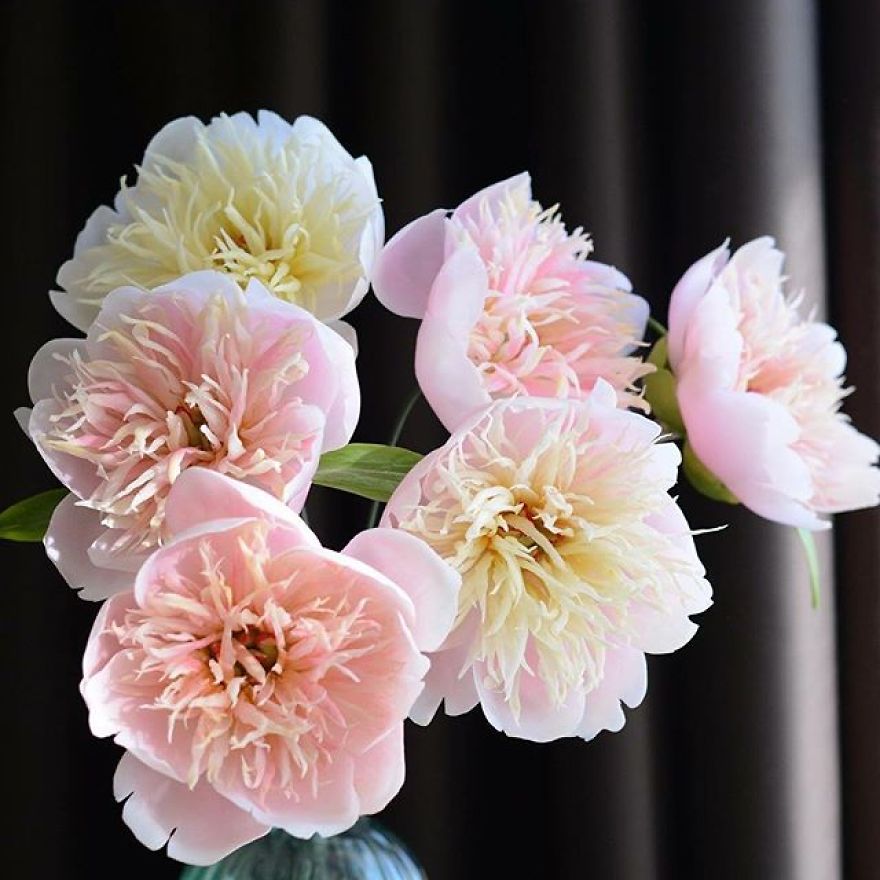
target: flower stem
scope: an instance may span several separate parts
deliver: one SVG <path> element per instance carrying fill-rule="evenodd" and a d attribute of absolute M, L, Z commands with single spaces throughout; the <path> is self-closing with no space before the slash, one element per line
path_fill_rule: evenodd
<path fill-rule="evenodd" d="M 404 405 L 397 418 L 391 433 L 388 445 L 393 446 L 397 445 L 410 415 L 415 405 L 422 396 L 421 390 L 416 388 Z M 378 522 L 381 504 L 379 501 L 374 501 L 370 509 L 367 524 L 367 528 L 374 528 Z"/>
<path fill-rule="evenodd" d="M 648 326 L 659 336 L 665 336 L 668 332 L 667 328 L 660 322 L 652 316 L 649 316 L 648 321 Z"/>

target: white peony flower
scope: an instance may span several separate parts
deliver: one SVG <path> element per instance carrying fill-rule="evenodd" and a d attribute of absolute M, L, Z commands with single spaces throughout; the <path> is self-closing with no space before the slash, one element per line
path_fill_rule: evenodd
<path fill-rule="evenodd" d="M 115 288 L 132 285 L 150 290 L 194 270 L 213 269 L 228 273 L 243 289 L 255 278 L 280 299 L 298 304 L 326 322 L 338 319 L 356 306 L 367 292 L 373 261 L 384 239 L 384 219 L 370 164 L 366 157 L 354 159 L 320 121 L 302 115 L 292 125 L 269 111 L 259 111 L 256 121 L 249 114 L 221 115 L 206 125 L 193 116 L 169 122 L 151 141 L 132 187 L 123 182 L 113 207 L 101 206 L 92 214 L 76 243 L 73 257 L 60 268 L 57 280 L 63 290 L 49 294 L 57 310 L 74 325 L 86 331 L 97 315 L 104 297 Z"/>

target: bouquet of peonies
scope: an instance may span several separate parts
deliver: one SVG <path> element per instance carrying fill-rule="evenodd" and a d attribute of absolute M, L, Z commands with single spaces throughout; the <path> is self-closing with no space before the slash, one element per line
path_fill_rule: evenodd
<path fill-rule="evenodd" d="M 101 602 L 84 656 L 82 689 L 94 735 L 113 738 L 124 750 L 113 786 L 127 824 L 142 843 L 187 863 L 208 864 L 276 827 L 298 837 L 338 834 L 386 805 L 404 784 L 404 719 L 427 725 L 442 703 L 450 716 L 480 707 L 491 725 L 509 735 L 541 742 L 620 729 L 647 689 L 645 654 L 675 651 L 690 640 L 712 596 L 687 523 L 671 491 L 682 472 L 698 491 L 799 529 L 816 570 L 810 532 L 830 527 L 826 515 L 879 503 L 878 444 L 853 428 L 842 411 L 845 353 L 832 328 L 800 314 L 801 297 L 783 292 L 782 255 L 769 237 L 713 251 L 689 268 L 671 294 L 668 333 L 619 270 L 590 259 L 592 241 L 534 200 L 526 173 L 490 186 L 452 210 L 433 210 L 385 241 L 382 208 L 368 159 L 354 159 L 319 121 L 260 113 L 173 121 L 151 140 L 134 182 L 90 216 L 59 276 L 52 303 L 86 338 L 55 339 L 38 350 L 28 373 L 32 406 L 16 416 L 63 487 L 16 504 L 0 515 L 0 537 L 43 541 L 50 559 L 82 598 Z M 451 437 L 424 457 L 394 445 L 350 444 L 360 409 L 355 330 L 341 321 L 370 287 L 388 310 L 421 321 L 414 363 L 419 388 Z M 387 503 L 379 526 L 358 533 L 340 553 L 323 547 L 301 512 L 313 482 Z"/>

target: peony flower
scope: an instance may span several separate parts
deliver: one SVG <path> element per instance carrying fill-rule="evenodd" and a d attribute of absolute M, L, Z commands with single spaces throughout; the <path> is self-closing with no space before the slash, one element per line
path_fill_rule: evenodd
<path fill-rule="evenodd" d="M 801 296 L 785 297 L 781 272 L 784 257 L 770 238 L 760 238 L 743 246 L 731 256 L 725 245 L 695 263 L 676 286 L 670 304 L 668 346 L 670 362 L 677 379 L 677 396 L 689 443 L 698 458 L 736 498 L 759 515 L 785 524 L 812 529 L 829 527 L 821 515 L 876 505 L 880 499 L 880 473 L 875 466 L 880 450 L 876 442 L 855 430 L 839 408 L 848 391 L 844 386 L 845 352 L 831 326 L 800 317 Z"/>
<path fill-rule="evenodd" d="M 387 308 L 398 314 L 422 319 L 416 354 L 416 373 L 423 393 L 439 418 L 452 431 L 468 413 L 501 398 L 520 396 L 583 398 L 601 377 L 615 388 L 624 406 L 642 404 L 633 383 L 653 369 L 631 354 L 643 335 L 648 314 L 647 302 L 632 293 L 629 280 L 614 268 L 586 259 L 593 246 L 580 229 L 568 234 L 556 208 L 544 209 L 532 198 L 529 174 L 522 174 L 478 192 L 450 214 L 440 209 L 413 222 L 394 236 L 379 256 L 373 278 L 376 295 Z"/>
<path fill-rule="evenodd" d="M 382 524 L 418 536 L 463 575 L 455 628 L 433 658 L 425 689 L 410 717 L 427 724 L 443 699 L 448 715 L 463 714 L 480 702 L 490 724 L 509 735 L 541 742 L 572 735 L 590 739 L 603 729 L 617 731 L 625 723 L 620 701 L 633 708 L 641 702 L 646 688 L 645 653 L 671 652 L 688 642 L 697 629 L 688 616 L 709 607 L 711 593 L 683 514 L 667 492 L 676 481 L 680 453 L 672 443 L 657 443 L 660 427 L 642 415 L 617 408 L 614 388 L 600 380 L 587 398 L 576 402 L 523 398 L 495 403 L 463 424 L 443 447 L 427 456 L 406 476 L 388 504 Z"/>
<path fill-rule="evenodd" d="M 26 429 L 54 473 L 73 492 L 55 511 L 46 538 L 47 552 L 72 586 L 83 589 L 83 598 L 103 599 L 130 580 L 129 574 L 164 538 L 164 506 L 171 485 L 189 467 L 207 467 L 258 486 L 299 509 L 322 450 L 344 445 L 352 434 L 359 412 L 359 391 L 352 347 L 304 310 L 271 297 L 257 280 L 244 292 L 224 274 L 201 271 L 150 292 L 123 287 L 106 296 L 100 314 L 85 340 L 63 339 L 50 342 L 36 354 L 28 378 L 34 409 L 20 414 Z"/>
<path fill-rule="evenodd" d="M 380 811 L 400 789 L 404 777 L 403 720 L 421 688 L 428 661 L 421 651 L 439 646 L 453 622 L 459 578 L 421 542 L 404 534 L 375 529 L 358 535 L 341 554 L 326 550 L 295 514 L 264 492 L 203 468 L 182 473 L 166 501 L 170 540 L 146 560 L 129 589 L 108 599 L 97 618 L 85 653 L 82 689 L 94 735 L 111 736 L 126 749 L 113 782 L 117 800 L 127 799 L 122 816 L 139 840 L 154 850 L 168 842 L 168 855 L 189 863 L 208 864 L 276 826 L 298 837 L 335 834 L 352 826 L 359 816 Z"/>
<path fill-rule="evenodd" d="M 112 208 L 103 205 L 93 213 L 76 242 L 73 258 L 62 266 L 57 280 L 63 290 L 50 294 L 57 311 L 78 328 L 86 331 L 97 315 L 106 294 L 120 286 L 135 285 L 149 290 L 195 270 L 214 269 L 227 273 L 243 289 L 256 279 L 280 299 L 302 306 L 322 320 L 337 319 L 354 308 L 366 293 L 371 266 L 384 237 L 384 220 L 370 164 L 364 156 L 354 160 L 320 121 L 301 116 L 291 125 L 271 112 L 260 111 L 255 121 L 249 114 L 221 115 L 206 125 L 192 116 L 170 122 L 149 143 L 134 186 L 123 184 Z"/>

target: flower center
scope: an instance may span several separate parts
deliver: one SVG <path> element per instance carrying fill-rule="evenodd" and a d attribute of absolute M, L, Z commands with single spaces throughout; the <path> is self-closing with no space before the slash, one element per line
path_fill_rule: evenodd
<path fill-rule="evenodd" d="M 266 682 L 267 675 L 282 671 L 278 667 L 279 649 L 275 636 L 252 626 L 245 626 L 244 629 L 232 633 L 228 641 L 221 637 L 207 648 L 209 665 L 215 673 L 215 680 L 226 681 L 230 678 L 245 679 L 248 684 L 257 685 Z"/>
<path fill-rule="evenodd" d="M 182 422 L 188 440 L 189 446 L 204 451 L 212 451 L 213 447 L 209 439 L 202 429 L 208 423 L 198 406 L 181 403 L 174 412 Z"/>
<path fill-rule="evenodd" d="M 235 228 L 231 230 L 221 229 L 215 240 L 215 248 L 211 257 L 217 268 L 231 274 L 243 288 L 253 278 L 258 279 L 282 299 L 295 302 L 303 283 L 296 275 L 293 264 L 295 263 L 306 237 L 303 228 L 296 224 L 294 229 L 288 230 L 282 247 L 274 247 L 262 230 L 248 230 L 259 238 L 253 242 L 245 232 Z"/>

